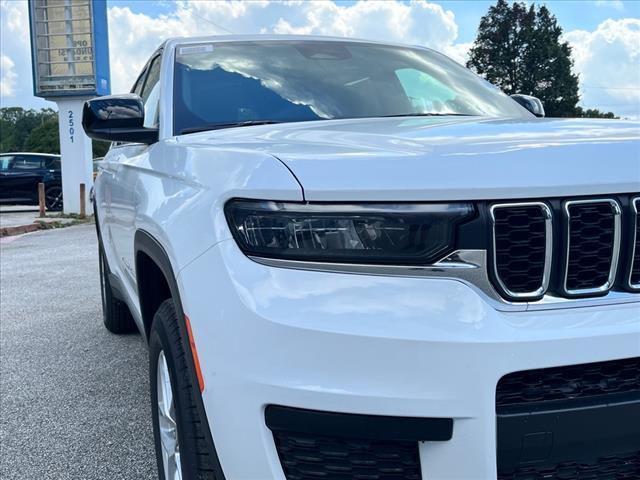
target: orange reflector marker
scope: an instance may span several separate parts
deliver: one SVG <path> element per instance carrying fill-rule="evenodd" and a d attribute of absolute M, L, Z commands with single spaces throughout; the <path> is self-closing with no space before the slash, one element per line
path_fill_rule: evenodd
<path fill-rule="evenodd" d="M 204 389 L 204 382 L 200 366 L 198 355 L 193 336 L 189 318 L 185 314 L 185 318 L 190 347 L 195 367 L 197 379 L 199 384 L 200 392 L 202 393 Z"/>

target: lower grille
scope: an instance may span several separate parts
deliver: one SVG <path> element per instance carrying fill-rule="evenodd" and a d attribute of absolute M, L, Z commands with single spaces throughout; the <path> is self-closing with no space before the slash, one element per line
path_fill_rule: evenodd
<path fill-rule="evenodd" d="M 581 200 L 566 202 L 565 207 L 568 224 L 568 247 L 566 253 L 566 268 L 564 284 L 566 294 L 584 294 L 599 292 L 605 293 L 609 290 L 615 277 L 619 248 L 620 226 L 620 206 L 613 200 Z"/>
<path fill-rule="evenodd" d="M 499 381 L 496 394 L 497 432 L 497 460 L 498 480 L 640 480 L 640 357 L 627 359 L 519 372 L 507 375 Z"/>
<path fill-rule="evenodd" d="M 640 476 L 640 451 L 625 454 L 611 455 L 599 458 L 594 462 L 585 463 L 573 462 L 563 462 L 553 466 L 541 467 L 522 467 L 515 470 L 498 472 L 498 480 L 638 480 Z"/>
<path fill-rule="evenodd" d="M 516 372 L 503 376 L 498 385 L 496 395 L 496 402 L 498 414 L 505 408 L 517 406 L 526 406 L 531 407 L 543 402 L 579 399 L 596 398 L 608 395 L 634 392 L 640 394 L 640 357 L 626 359 Z"/>
<path fill-rule="evenodd" d="M 420 441 L 449 441 L 453 436 L 453 419 L 437 417 L 404 417 L 328 412 L 273 405 L 268 405 L 265 411 L 265 423 L 272 433 L 286 480 L 421 480 L 421 472 L 418 447 Z"/>
<path fill-rule="evenodd" d="M 421 473 L 417 442 L 401 441 L 386 441 L 346 438 L 287 432 L 273 432 L 279 457 L 287 480 L 315 480 L 319 479 L 336 480 L 421 480 Z"/>

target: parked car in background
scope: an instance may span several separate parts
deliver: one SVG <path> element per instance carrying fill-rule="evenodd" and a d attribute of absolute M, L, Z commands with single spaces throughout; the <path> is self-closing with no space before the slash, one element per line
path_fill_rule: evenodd
<path fill-rule="evenodd" d="M 640 122 L 542 117 L 542 105 L 534 100 L 518 103 L 462 66 L 430 49 L 338 38 L 238 36 L 170 39 L 150 58 L 130 94 L 95 98 L 84 104 L 83 126 L 91 138 L 114 142 L 101 165 L 94 192 L 105 327 L 116 334 L 139 329 L 148 343 L 154 436 L 160 479 L 261 480 L 605 479 L 637 479 L 640 452 L 640 170 Z"/>
<path fill-rule="evenodd" d="M 40 153 L 17 152 L 0 154 L 0 203 L 7 204 L 38 204 L 38 183 L 45 183 L 45 205 L 48 210 L 57 211 L 62 209 L 63 203 L 61 172 L 61 159 L 59 155 Z"/>

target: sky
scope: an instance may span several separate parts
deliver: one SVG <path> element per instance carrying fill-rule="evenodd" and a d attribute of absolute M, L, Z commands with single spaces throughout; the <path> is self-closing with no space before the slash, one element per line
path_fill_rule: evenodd
<path fill-rule="evenodd" d="M 143 65 L 159 44 L 168 37 L 213 34 L 295 33 L 332 35 L 392 41 L 426 46 L 438 50 L 463 63 L 476 34 L 480 18 L 494 2 L 482 0 L 441 0 L 335 1 L 329 0 L 307 1 L 298 0 L 278 1 L 261 0 L 249 1 L 223 0 L 108 0 L 109 35 L 112 93 L 128 92 Z M 563 37 L 573 48 L 574 68 L 580 79 L 581 105 L 586 108 L 596 108 L 628 118 L 640 118 L 640 0 L 548 0 L 543 2 L 557 18 L 564 32 Z M 0 106 L 21 106 L 25 108 L 55 107 L 54 103 L 33 96 L 27 6 L 26 0 L 0 0 Z"/>

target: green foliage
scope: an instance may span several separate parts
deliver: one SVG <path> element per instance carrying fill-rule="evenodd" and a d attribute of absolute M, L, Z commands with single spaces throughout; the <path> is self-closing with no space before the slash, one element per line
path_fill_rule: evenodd
<path fill-rule="evenodd" d="M 580 107 L 577 107 L 577 112 L 576 116 L 586 118 L 598 118 L 615 119 L 619 118 L 612 112 L 602 112 L 597 109 L 588 109 L 584 110 Z"/>
<path fill-rule="evenodd" d="M 555 117 L 583 116 L 582 109 L 576 105 L 579 101 L 578 84 L 578 76 L 572 72 L 573 63 L 570 45 L 560 40 L 562 29 L 546 6 L 527 5 L 519 2 L 510 4 L 505 0 L 498 0 L 481 19 L 477 37 L 471 49 L 467 66 L 498 86 L 507 94 L 519 93 L 536 96 L 543 101 L 547 116 Z"/>
<path fill-rule="evenodd" d="M 53 119 L 57 119 L 57 113 L 51 109 L 44 109 L 37 111 L 31 109 L 27 110 L 18 107 L 0 108 L 0 149 L 2 152 L 11 151 L 18 151 L 25 150 L 27 138 L 32 131 L 37 127 L 41 127 Z M 55 127 L 57 134 L 57 121 Z M 48 128 L 52 128 L 50 124 Z"/>
<path fill-rule="evenodd" d="M 60 153 L 58 121 L 57 114 L 55 117 L 45 121 L 45 122 L 31 130 L 25 140 L 23 151 L 47 153 Z"/>
<path fill-rule="evenodd" d="M 111 144 L 110 142 L 95 140 L 93 140 L 92 145 L 93 154 L 93 158 L 104 157 L 109 149 Z"/>
<path fill-rule="evenodd" d="M 60 153 L 58 121 L 58 115 L 55 110 L 48 108 L 37 111 L 32 109 L 26 110 L 20 107 L 0 108 L 0 153 L 22 151 L 29 151 L 45 153 Z M 93 157 L 103 157 L 111 144 L 107 142 L 101 142 L 93 141 Z"/>

